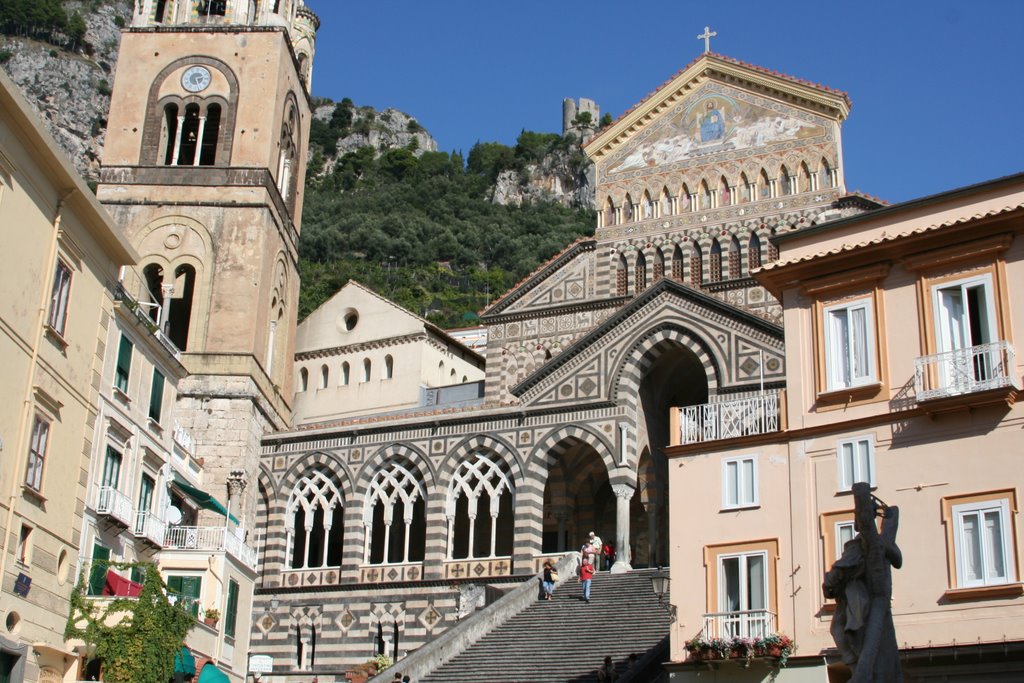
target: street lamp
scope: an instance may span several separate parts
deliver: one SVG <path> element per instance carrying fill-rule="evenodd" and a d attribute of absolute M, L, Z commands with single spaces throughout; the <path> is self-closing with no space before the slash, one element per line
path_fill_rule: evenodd
<path fill-rule="evenodd" d="M 659 605 L 666 608 L 670 614 L 672 622 L 676 620 L 676 607 L 669 602 L 666 606 L 667 599 L 669 598 L 669 585 L 671 580 L 670 573 L 658 566 L 657 570 L 650 575 L 653 591 L 658 598 Z"/>

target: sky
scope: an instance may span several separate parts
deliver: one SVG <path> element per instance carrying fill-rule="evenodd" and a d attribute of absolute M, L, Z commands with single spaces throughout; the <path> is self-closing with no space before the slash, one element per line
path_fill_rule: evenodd
<path fill-rule="evenodd" d="M 708 24 L 718 35 L 710 42 L 713 52 L 847 92 L 854 106 L 843 128 L 846 186 L 894 203 L 1024 171 L 1024 2 L 1017 0 L 950 1 L 946 0 L 818 0 L 705 2 L 656 0 L 632 3 L 592 0 L 588 2 L 463 0 L 353 2 L 346 0 L 305 0 L 321 19 L 313 76 L 313 95 L 384 109 L 392 106 L 415 117 L 436 139 L 441 150 L 467 153 L 478 140 L 513 144 L 521 130 L 560 132 L 562 98 L 588 97 L 616 118 L 648 95 L 704 51 L 698 36 Z"/>

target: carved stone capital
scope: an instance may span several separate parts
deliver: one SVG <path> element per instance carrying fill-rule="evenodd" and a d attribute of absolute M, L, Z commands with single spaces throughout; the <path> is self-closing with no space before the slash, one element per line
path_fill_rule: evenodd
<path fill-rule="evenodd" d="M 634 495 L 636 488 L 635 486 L 628 484 L 616 484 L 611 487 L 616 498 L 624 500 L 630 500 Z"/>

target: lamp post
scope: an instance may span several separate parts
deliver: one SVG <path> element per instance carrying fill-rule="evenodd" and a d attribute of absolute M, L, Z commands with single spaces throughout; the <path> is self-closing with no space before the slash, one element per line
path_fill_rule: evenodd
<path fill-rule="evenodd" d="M 670 573 L 658 566 L 657 570 L 650 575 L 653 591 L 658 598 L 659 605 L 667 609 L 673 622 L 676 620 L 676 608 L 670 601 L 669 587 L 671 579 Z M 666 606 L 667 599 L 669 601 Z"/>

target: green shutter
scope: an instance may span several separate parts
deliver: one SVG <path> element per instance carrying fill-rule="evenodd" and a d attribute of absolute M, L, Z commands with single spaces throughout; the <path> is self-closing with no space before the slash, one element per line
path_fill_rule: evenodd
<path fill-rule="evenodd" d="M 138 508 L 140 512 L 149 512 L 152 503 L 152 499 L 155 487 L 155 481 L 148 474 L 143 474 L 141 479 L 139 501 Z"/>
<path fill-rule="evenodd" d="M 185 602 L 190 613 L 194 616 L 198 617 L 199 613 L 199 600 L 201 593 L 202 576 L 168 576 L 166 582 L 167 588 L 169 593 L 181 597 Z"/>
<path fill-rule="evenodd" d="M 108 486 L 117 489 L 119 482 L 119 478 L 122 461 L 122 454 L 109 445 L 107 451 L 102 482 L 101 486 Z"/>
<path fill-rule="evenodd" d="M 239 584 L 233 580 L 229 580 L 228 593 L 225 620 L 225 634 L 234 638 L 235 634 L 238 606 L 239 588 Z"/>
<path fill-rule="evenodd" d="M 122 333 L 118 354 L 115 378 L 115 387 L 121 391 L 127 394 L 133 348 L 132 342 Z"/>
<path fill-rule="evenodd" d="M 149 418 L 159 424 L 161 419 L 164 384 L 164 377 L 160 371 L 154 368 L 151 391 L 149 410 Z"/>
<path fill-rule="evenodd" d="M 92 596 L 102 595 L 106 580 L 108 568 L 108 561 L 110 557 L 110 549 L 98 544 L 94 544 L 92 563 L 90 570 L 89 579 L 88 594 Z"/>

